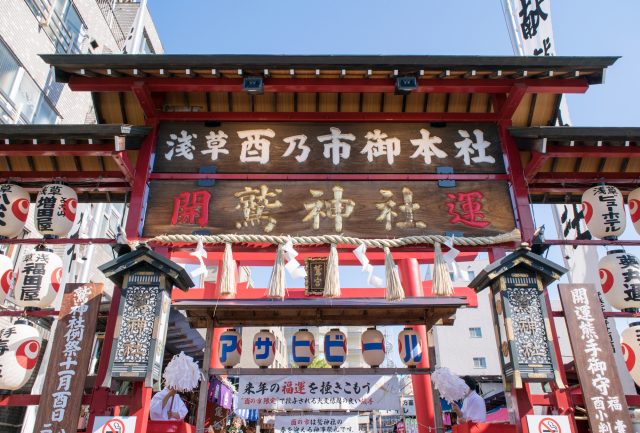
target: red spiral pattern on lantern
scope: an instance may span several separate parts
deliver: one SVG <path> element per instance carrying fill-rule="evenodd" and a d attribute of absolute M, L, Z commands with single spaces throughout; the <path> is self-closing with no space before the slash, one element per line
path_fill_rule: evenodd
<path fill-rule="evenodd" d="M 69 199 L 67 200 L 66 200 L 63 206 L 63 212 L 66 218 L 69 220 L 73 222 L 75 219 L 77 207 L 77 200 L 73 199 Z"/>
<path fill-rule="evenodd" d="M 27 340 L 20 345 L 16 351 L 16 359 L 19 365 L 28 370 L 30 370 L 34 368 L 37 362 L 39 352 L 40 348 L 40 343 L 36 340 Z"/>
<path fill-rule="evenodd" d="M 584 217 L 587 224 L 589 223 L 593 215 L 593 209 L 590 203 L 586 202 L 582 202 L 583 210 Z"/>
<path fill-rule="evenodd" d="M 62 277 L 62 268 L 60 267 L 54 270 L 52 274 L 51 281 L 51 285 L 55 292 L 58 292 L 60 288 L 60 285 Z"/>
<path fill-rule="evenodd" d="M 634 223 L 640 220 L 640 200 L 632 199 L 630 200 L 629 201 L 629 206 L 631 217 L 632 222 Z"/>
<path fill-rule="evenodd" d="M 636 358 L 635 354 L 630 346 L 623 342 L 621 345 L 623 356 L 625 360 L 626 368 L 627 366 L 628 372 L 632 370 L 635 364 Z"/>
<path fill-rule="evenodd" d="M 10 284 L 12 277 L 13 273 L 12 269 L 8 269 L 1 277 L 0 275 L 0 287 L 5 294 L 8 294 L 10 288 Z"/>
<path fill-rule="evenodd" d="M 603 291 L 605 294 L 609 292 L 613 286 L 614 282 L 614 278 L 612 273 L 609 270 L 600 268 L 599 271 L 600 280 Z"/>
<path fill-rule="evenodd" d="M 15 217 L 22 222 L 26 222 L 28 216 L 29 206 L 29 201 L 26 199 L 17 199 L 12 205 L 12 211 Z"/>

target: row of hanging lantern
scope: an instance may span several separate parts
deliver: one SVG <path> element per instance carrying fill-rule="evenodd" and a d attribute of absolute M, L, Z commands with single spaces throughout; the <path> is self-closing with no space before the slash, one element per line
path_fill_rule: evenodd
<path fill-rule="evenodd" d="M 601 285 L 604 295 L 611 306 L 617 309 L 624 310 L 635 308 L 640 308 L 640 263 L 637 257 L 626 252 L 622 249 L 616 249 L 608 252 L 606 256 L 600 259 L 598 266 Z M 597 238 L 607 240 L 615 240 L 623 233 L 626 227 L 626 215 L 623 196 L 619 189 L 610 185 L 597 185 L 583 192 L 582 201 L 583 213 L 586 225 L 591 234 Z M 640 187 L 629 194 L 628 201 L 631 217 L 635 230 L 640 234 Z"/>
<path fill-rule="evenodd" d="M 23 387 L 29 381 L 38 361 L 42 340 L 40 335 L 36 328 L 23 319 L 20 319 L 12 325 L 0 330 L 0 390 L 17 390 Z"/>
<path fill-rule="evenodd" d="M 63 184 L 49 184 L 42 187 L 36 198 L 34 220 L 36 228 L 44 237 L 59 237 L 67 235 L 71 229 L 75 220 L 78 201 L 77 195 L 73 189 Z M 28 217 L 30 198 L 28 191 L 16 184 L 0 184 L 0 238 L 14 238 L 21 234 Z"/>
<path fill-rule="evenodd" d="M 361 336 L 361 348 L 364 361 L 372 367 L 378 367 L 383 363 L 386 354 L 384 334 L 375 328 L 369 328 Z M 242 350 L 242 341 L 241 334 L 233 329 L 228 329 L 219 336 L 218 357 L 221 364 L 226 368 L 231 368 L 237 365 L 240 361 Z M 294 334 L 291 341 L 292 360 L 298 367 L 305 368 L 312 363 L 315 357 L 315 339 L 313 334 L 304 328 Z M 331 367 L 338 368 L 343 365 L 347 357 L 347 336 L 337 328 L 326 333 L 324 339 L 324 359 Z M 414 367 L 419 364 L 422 359 L 422 349 L 418 333 L 412 328 L 406 328 L 398 334 L 398 349 L 401 360 L 407 367 Z M 276 335 L 267 330 L 262 330 L 253 337 L 253 359 L 256 365 L 262 368 L 268 367 L 273 363 L 277 353 Z"/>

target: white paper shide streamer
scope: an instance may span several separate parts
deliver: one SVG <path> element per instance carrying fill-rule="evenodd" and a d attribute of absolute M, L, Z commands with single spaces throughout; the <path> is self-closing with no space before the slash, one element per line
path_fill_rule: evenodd
<path fill-rule="evenodd" d="M 361 243 L 353 252 L 361 264 L 362 266 L 362 272 L 368 274 L 367 281 L 370 285 L 378 288 L 383 287 L 383 280 L 373 274 L 374 270 L 368 259 L 366 255 L 366 251 L 367 249 L 364 243 Z"/>
<path fill-rule="evenodd" d="M 193 358 L 182 352 L 180 354 L 174 356 L 165 369 L 163 376 L 165 380 L 165 385 L 169 388 L 177 390 L 179 392 L 186 392 L 191 391 L 197 387 L 200 380 L 200 371 L 198 365 Z"/>
<path fill-rule="evenodd" d="M 188 254 L 194 257 L 198 260 L 200 265 L 197 269 L 193 270 L 190 274 L 191 277 L 196 278 L 203 274 L 203 280 L 205 280 L 208 274 L 208 271 L 204 261 L 205 258 L 207 258 L 208 254 L 203 245 L 201 237 L 198 241 L 197 246 L 194 252 Z"/>
<path fill-rule="evenodd" d="M 450 403 L 464 398 L 469 389 L 464 380 L 452 372 L 447 367 L 443 367 L 435 370 L 431 377 L 434 386 L 439 392 L 441 397 Z"/>
<path fill-rule="evenodd" d="M 286 262 L 285 268 L 291 277 L 295 279 L 298 278 L 303 278 L 307 276 L 305 268 L 296 260 L 298 253 L 294 248 L 292 240 L 293 239 L 289 238 L 283 247 L 284 254 L 287 264 Z"/>

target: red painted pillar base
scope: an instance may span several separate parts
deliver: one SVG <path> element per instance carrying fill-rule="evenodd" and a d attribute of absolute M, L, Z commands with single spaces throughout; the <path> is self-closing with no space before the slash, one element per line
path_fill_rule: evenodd
<path fill-rule="evenodd" d="M 436 432 L 435 412 L 431 380 L 430 375 L 412 375 L 412 381 L 418 429 L 418 433 L 432 433 Z M 399 259 L 398 265 L 401 281 L 407 297 L 420 297 L 424 296 L 418 259 Z M 423 355 L 422 362 L 417 366 L 421 368 L 428 368 L 430 365 L 427 340 L 426 326 L 414 326 L 419 336 Z"/>
<path fill-rule="evenodd" d="M 130 407 L 130 411 L 129 416 L 136 416 L 136 424 L 135 433 L 147 433 L 147 425 L 149 420 L 150 410 L 150 405 L 153 392 L 152 388 L 148 387 L 144 387 L 144 382 L 135 382 L 132 394 L 132 399 L 133 403 Z"/>

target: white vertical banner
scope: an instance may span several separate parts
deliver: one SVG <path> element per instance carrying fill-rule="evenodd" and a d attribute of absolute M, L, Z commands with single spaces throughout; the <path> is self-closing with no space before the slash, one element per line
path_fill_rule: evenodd
<path fill-rule="evenodd" d="M 503 4 L 506 21 L 511 30 L 510 35 L 515 53 L 524 56 L 556 55 L 555 46 L 553 36 L 551 17 L 551 0 L 502 0 Z"/>
<path fill-rule="evenodd" d="M 274 433 L 359 433 L 359 425 L 358 423 L 359 417 L 357 412 L 352 414 L 339 413 L 337 414 L 321 415 L 317 413 L 286 416 L 276 415 L 274 427 Z"/>
<path fill-rule="evenodd" d="M 598 267 L 599 258 L 596 246 L 574 246 L 566 245 L 561 247 L 564 264 L 568 271 L 569 282 L 576 284 L 593 284 L 598 291 L 598 295 L 603 311 L 608 312 L 614 310 L 606 301 L 601 288 Z M 559 239 L 592 239 L 587 228 L 579 205 L 553 205 L 552 210 Z M 623 390 L 626 395 L 637 394 L 633 379 L 627 369 L 621 350 L 620 337 L 616 328 L 615 319 L 604 319 L 610 339 L 616 364 Z"/>
<path fill-rule="evenodd" d="M 508 27 L 514 54 L 524 56 L 556 56 L 556 52 L 551 17 L 551 0 L 502 0 L 505 19 Z M 566 125 L 571 124 L 565 96 L 563 96 L 560 103 L 559 118 L 559 124 Z"/>

